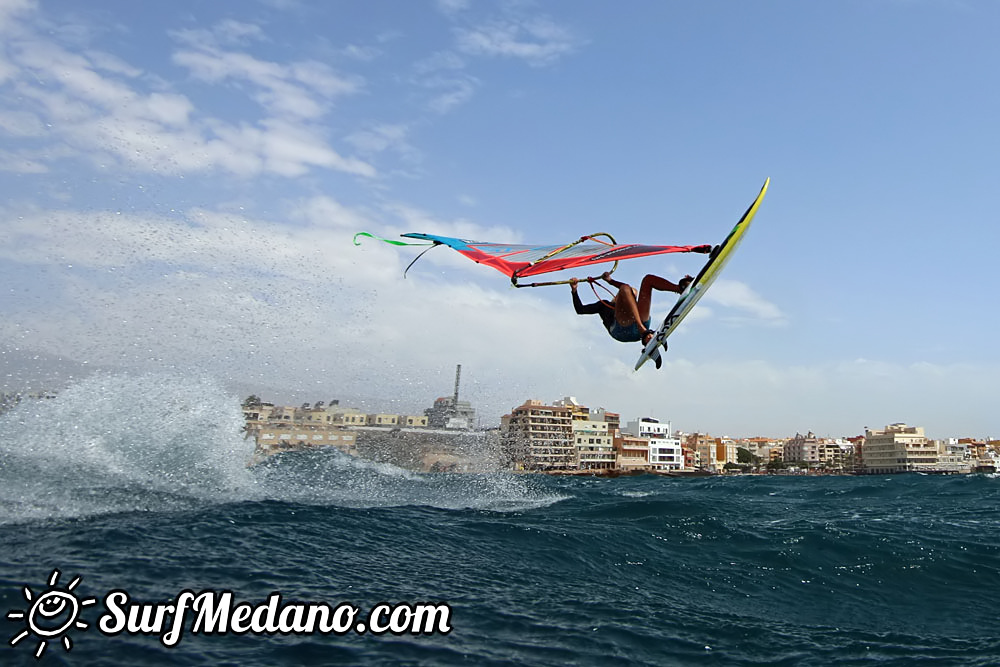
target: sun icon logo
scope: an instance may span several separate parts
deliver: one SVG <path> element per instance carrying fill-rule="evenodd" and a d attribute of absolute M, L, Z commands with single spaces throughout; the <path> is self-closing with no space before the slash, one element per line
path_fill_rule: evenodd
<path fill-rule="evenodd" d="M 23 587 L 24 597 L 30 605 L 27 610 L 10 610 L 6 617 L 11 620 L 26 619 L 26 628 L 11 639 L 9 643 L 14 646 L 32 634 L 40 640 L 35 655 L 36 660 L 41 658 L 50 640 L 55 641 L 61 639 L 66 651 L 72 649 L 72 641 L 66 633 L 73 627 L 83 630 L 88 629 L 88 624 L 77 619 L 83 607 L 97 603 L 95 598 L 79 599 L 72 590 L 80 583 L 81 577 L 76 577 L 63 589 L 57 588 L 60 573 L 57 569 L 52 572 L 48 582 L 48 590 L 36 597 L 28 586 Z"/>

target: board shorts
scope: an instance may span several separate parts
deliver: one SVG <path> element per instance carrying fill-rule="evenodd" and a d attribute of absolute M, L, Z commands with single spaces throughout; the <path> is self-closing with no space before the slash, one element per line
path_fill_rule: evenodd
<path fill-rule="evenodd" d="M 615 320 L 608 329 L 609 333 L 612 337 L 621 342 L 641 342 L 643 333 L 645 329 L 649 329 L 651 319 L 647 319 L 643 324 L 643 329 L 640 329 L 636 322 L 626 326 L 621 325 Z"/>

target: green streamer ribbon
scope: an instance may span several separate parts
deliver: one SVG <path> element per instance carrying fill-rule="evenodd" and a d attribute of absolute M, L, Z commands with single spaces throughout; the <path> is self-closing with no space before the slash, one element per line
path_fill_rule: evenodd
<path fill-rule="evenodd" d="M 358 241 L 358 237 L 367 237 L 393 245 L 398 246 L 421 246 L 434 245 L 433 243 L 423 242 L 406 242 L 390 239 L 380 237 L 367 232 L 359 232 L 354 235 L 353 240 L 354 245 L 361 245 L 361 242 Z"/>

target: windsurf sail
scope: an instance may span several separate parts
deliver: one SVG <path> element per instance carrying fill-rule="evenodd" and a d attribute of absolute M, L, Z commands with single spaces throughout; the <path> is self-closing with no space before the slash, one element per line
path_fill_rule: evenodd
<path fill-rule="evenodd" d="M 689 252 L 707 252 L 706 245 L 692 246 L 617 244 L 611 235 L 603 232 L 584 236 L 576 241 L 562 245 L 525 245 L 482 242 L 422 233 L 406 233 L 401 237 L 418 240 L 424 243 L 405 242 L 379 238 L 364 231 L 355 236 L 354 243 L 359 245 L 358 236 L 366 236 L 397 245 L 409 245 L 448 246 L 473 261 L 493 267 L 510 278 L 514 287 L 531 287 L 565 284 L 570 280 L 518 284 L 518 279 L 531 276 L 613 262 L 612 272 L 617 266 L 618 261 L 668 253 Z"/>

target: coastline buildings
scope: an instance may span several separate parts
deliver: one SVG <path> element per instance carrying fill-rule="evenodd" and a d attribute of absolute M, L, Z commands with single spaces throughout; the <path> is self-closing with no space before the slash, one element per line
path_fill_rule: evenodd
<path fill-rule="evenodd" d="M 352 407 L 342 406 L 336 398 L 327 405 L 322 401 L 294 406 L 279 406 L 261 401 L 258 396 L 250 396 L 243 403 L 246 436 L 256 440 L 256 457 L 260 458 L 285 451 L 325 447 L 333 447 L 349 455 L 420 471 L 482 471 L 484 466 L 493 465 L 496 457 L 487 456 L 493 434 L 488 431 L 472 431 L 471 426 L 475 421 L 475 411 L 469 403 L 457 400 L 461 366 L 457 367 L 454 396 L 439 399 L 421 415 L 380 412 L 368 413 Z"/>
<path fill-rule="evenodd" d="M 602 471 L 635 472 L 646 471 L 677 472 L 691 469 L 680 440 L 672 436 L 669 422 L 663 423 L 651 418 L 635 420 L 622 429 L 619 414 L 600 409 L 591 410 L 570 396 L 550 404 L 532 398 L 502 417 L 500 431 L 501 448 L 510 467 L 515 470 L 560 473 L 575 471 Z"/>
<path fill-rule="evenodd" d="M 257 454 L 263 457 L 280 452 L 311 447 L 333 447 L 351 455 L 356 455 L 356 433 L 344 427 L 344 422 L 334 420 L 336 403 L 329 408 L 322 410 L 320 402 L 311 407 L 279 406 L 264 402 L 252 395 L 243 404 L 246 437 L 255 437 Z M 356 418 L 352 415 L 348 423 L 354 423 Z"/>
<path fill-rule="evenodd" d="M 691 474 L 696 472 L 726 474 L 777 472 L 787 474 L 887 474 L 903 472 L 940 473 L 993 472 L 1000 462 L 1000 442 L 953 438 L 942 441 L 927 438 L 923 428 L 895 422 L 880 430 L 865 429 L 864 435 L 847 438 L 823 438 L 809 431 L 784 440 L 760 437 L 735 439 L 702 433 L 685 434 L 673 431 L 670 423 L 647 417 L 635 419 L 622 426 L 619 414 L 602 409 L 590 409 L 571 396 L 547 404 L 535 399 L 528 400 L 501 418 L 499 427 L 485 431 L 466 428 L 476 414 L 471 405 L 457 399 L 461 367 L 457 369 L 454 396 L 436 399 L 423 415 L 364 411 L 343 405 L 337 400 L 297 406 L 273 405 L 251 395 L 244 403 L 247 436 L 254 437 L 262 454 L 316 447 L 333 447 L 351 455 L 422 471 L 481 471 L 502 469 L 559 474 L 615 474 L 630 473 Z"/>
<path fill-rule="evenodd" d="M 784 462 L 799 464 L 805 467 L 817 467 L 832 471 L 842 471 L 851 467 L 848 463 L 853 459 L 854 445 L 842 439 L 818 438 L 811 431 L 804 435 L 796 433 L 795 437 L 785 442 L 783 457 Z"/>
<path fill-rule="evenodd" d="M 718 438 L 702 433 L 694 433 L 685 436 L 685 443 L 695 453 L 698 467 L 702 469 L 718 473 L 722 473 L 726 468 L 727 464 L 736 465 L 738 461 L 738 443 L 730 438 Z"/>

